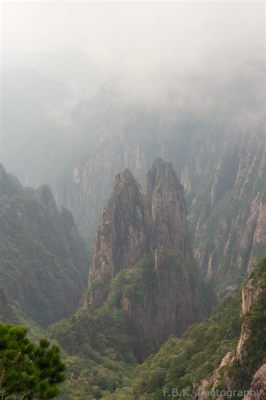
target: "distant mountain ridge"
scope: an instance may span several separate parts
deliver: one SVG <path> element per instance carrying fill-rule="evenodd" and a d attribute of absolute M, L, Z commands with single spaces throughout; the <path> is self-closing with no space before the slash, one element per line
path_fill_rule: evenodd
<path fill-rule="evenodd" d="M 29 188 L 24 188 L 17 179 L 7 173 L 4 168 L 0 165 L 0 288 L 5 290 L 1 295 L 2 301 L 14 303 L 18 309 L 16 315 L 20 314 L 24 318 L 28 318 L 44 326 L 59 319 L 70 315 L 78 305 L 86 285 L 86 278 L 88 267 L 88 255 L 84 244 L 79 236 L 71 213 L 65 209 L 59 210 L 49 187 L 45 185 L 36 190 Z M 11 304 L 10 312 L 0 313 L 2 319 L 8 322 L 15 322 Z"/>

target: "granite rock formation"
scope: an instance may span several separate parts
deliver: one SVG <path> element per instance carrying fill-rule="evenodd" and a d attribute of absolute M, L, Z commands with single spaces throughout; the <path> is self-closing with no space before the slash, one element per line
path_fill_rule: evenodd
<path fill-rule="evenodd" d="M 181 334 L 187 326 L 196 320 L 198 316 L 197 302 L 199 298 L 199 288 L 200 282 L 196 282 L 197 267 L 193 259 L 188 232 L 186 218 L 186 207 L 182 187 L 178 180 L 171 164 L 161 159 L 157 159 L 147 174 L 143 192 L 130 171 L 126 170 L 115 178 L 113 193 L 103 213 L 96 236 L 92 265 L 90 271 L 87 304 L 88 308 L 84 312 L 91 312 L 105 304 L 122 311 L 125 318 L 128 332 L 133 338 L 133 351 L 137 358 L 141 360 L 154 351 L 172 334 Z"/>

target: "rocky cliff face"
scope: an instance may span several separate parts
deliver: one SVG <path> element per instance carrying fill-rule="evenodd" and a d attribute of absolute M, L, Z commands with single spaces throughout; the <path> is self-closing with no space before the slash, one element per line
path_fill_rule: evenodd
<path fill-rule="evenodd" d="M 199 298 L 199 282 L 195 282 L 197 267 L 193 261 L 186 220 L 186 208 L 182 188 L 170 163 L 157 158 L 147 175 L 143 193 L 130 171 L 126 170 L 115 179 L 113 192 L 107 206 L 104 210 L 96 236 L 93 259 L 89 277 L 88 307 L 89 313 L 105 304 L 114 309 L 121 310 L 126 321 L 127 330 L 133 339 L 133 353 L 141 360 L 159 347 L 162 342 L 172 334 L 181 334 L 187 326 L 197 318 L 198 314 L 196 303 Z"/>
<path fill-rule="evenodd" d="M 33 320 L 42 325 L 46 325 L 60 318 L 69 316 L 78 305 L 79 301 L 86 286 L 86 280 L 88 257 L 85 247 L 79 236 L 71 213 L 67 210 L 58 210 L 54 198 L 48 186 L 43 186 L 36 190 L 29 188 L 24 188 L 12 175 L 8 175 L 2 166 L 0 172 L 0 275 L 1 285 L 7 291 L 1 295 L 2 302 L 9 300 L 13 304 L 19 304 L 19 315 Z M 14 319 L 13 305 L 9 314 L 6 311 L 4 320 L 11 323 Z"/>
<path fill-rule="evenodd" d="M 190 224 L 192 228 L 196 260 L 205 268 L 207 274 L 213 277 L 222 292 L 233 284 L 238 285 L 255 261 L 265 253 L 266 233 L 265 194 L 266 164 L 265 139 L 262 137 L 241 139 L 237 142 L 230 138 L 230 150 L 225 143 L 222 148 L 222 154 L 218 160 L 218 164 L 213 177 L 210 177 L 209 184 L 204 188 L 206 192 L 196 196 L 192 202 L 190 212 Z M 204 199 L 204 207 L 200 208 L 200 196 Z"/>
<path fill-rule="evenodd" d="M 181 185 L 178 181 L 172 165 L 168 162 L 158 159 L 147 173 L 144 186 L 144 194 L 152 223 L 153 228 L 152 233 L 153 248 L 158 249 L 161 245 L 169 248 L 173 247 L 180 252 L 181 259 L 184 259 L 191 254 L 190 241 L 188 236 L 187 223 L 186 219 L 187 217 L 186 206 L 183 193 L 183 189 Z"/>
<path fill-rule="evenodd" d="M 203 380 L 199 388 L 199 400 L 203 400 L 207 398 L 210 391 L 222 386 L 224 391 L 239 391 L 239 396 L 248 399 L 264 399 L 266 391 L 266 378 L 265 361 L 266 351 L 265 328 L 265 306 L 266 292 L 265 288 L 266 276 L 266 257 L 259 262 L 242 289 L 242 305 L 241 310 L 243 322 L 242 323 L 240 336 L 235 350 L 226 354 L 217 370 L 207 379 Z M 244 396 L 244 391 L 247 392 L 249 388 L 249 392 Z"/>
<path fill-rule="evenodd" d="M 107 291 L 107 286 L 110 282 L 122 269 L 130 267 L 137 263 L 147 252 L 149 248 L 149 240 L 148 223 L 144 201 L 137 183 L 130 170 L 126 170 L 121 174 L 117 174 L 114 184 L 113 192 L 106 208 L 103 213 L 96 236 L 94 249 L 93 260 L 90 270 L 89 281 L 89 287 L 97 281 L 102 283 L 92 293 L 92 298 L 88 301 L 99 300 L 103 301 L 106 297 Z"/>
<path fill-rule="evenodd" d="M 205 296 L 207 296 L 210 308 L 213 298 L 205 293 L 201 276 L 192 254 L 186 221 L 186 208 L 182 188 L 170 163 L 158 158 L 146 175 L 144 190 L 138 185 L 131 172 L 126 170 L 115 178 L 113 192 L 102 215 L 96 236 L 92 263 L 89 276 L 88 293 L 86 301 L 76 314 L 72 322 L 62 332 L 55 326 L 54 331 L 55 337 L 71 351 L 86 353 L 91 348 L 103 353 L 112 348 L 118 356 L 123 358 L 129 353 L 141 361 L 151 353 L 157 350 L 164 341 L 172 334 L 181 334 L 187 326 L 199 318 L 200 314 L 208 308 L 203 305 Z"/>
<path fill-rule="evenodd" d="M 253 333 L 248 318 L 244 318 L 250 313 L 251 313 L 258 303 L 264 301 L 265 291 L 264 284 L 262 284 L 255 279 L 250 278 L 242 288 L 242 309 L 241 307 L 242 316 L 244 320 L 242 324 L 241 332 L 239 341 L 237 346 L 236 353 L 236 360 L 242 360 L 249 356 L 248 352 L 247 343 Z M 263 352 L 263 349 L 260 350 Z"/>
<path fill-rule="evenodd" d="M 188 326 L 198 318 L 199 314 L 197 306 L 200 297 L 197 287 L 193 287 L 193 279 L 188 261 L 185 265 L 185 262 L 180 260 L 178 251 L 170 250 L 165 247 L 161 246 L 148 260 L 144 260 L 136 266 L 132 268 L 123 276 L 119 276 L 115 284 L 117 290 L 114 291 L 115 295 L 116 307 L 122 310 L 127 322 L 127 326 L 128 332 L 133 336 L 133 352 L 139 361 L 143 361 L 148 355 L 158 350 L 161 344 L 172 334 L 180 335 L 185 329 Z"/>
<path fill-rule="evenodd" d="M 245 395 L 244 400 L 265 400 L 266 398 L 266 364 L 263 364 L 258 370 L 255 374 L 253 379 L 251 383 L 250 390 L 249 388 L 248 394 Z"/>
<path fill-rule="evenodd" d="M 115 400 L 122 399 L 138 400 L 144 398 L 148 400 L 167 398 L 190 398 L 194 400 L 205 400 L 209 399 L 226 400 L 230 399 L 265 400 L 265 368 L 266 346 L 265 322 L 266 294 L 266 258 L 262 258 L 253 269 L 242 289 L 242 302 L 240 290 L 222 300 L 208 318 L 188 327 L 184 334 L 178 337 L 171 336 L 160 348 L 158 352 L 154 353 L 136 368 L 134 372 L 122 387 L 113 394 L 108 394 L 103 398 Z M 245 340 L 243 335 L 245 330 Z"/>

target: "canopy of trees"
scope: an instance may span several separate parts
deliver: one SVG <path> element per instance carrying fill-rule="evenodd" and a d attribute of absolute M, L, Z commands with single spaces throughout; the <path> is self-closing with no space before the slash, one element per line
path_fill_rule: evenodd
<path fill-rule="evenodd" d="M 64 374 L 65 366 L 61 361 L 60 350 L 58 346 L 52 344 L 46 339 L 41 339 L 38 344 L 34 344 L 26 337 L 27 331 L 25 328 L 12 325 L 0 324 L 0 400 L 27 399 L 53 399 L 59 394 L 58 384 L 64 381 L 65 377 Z"/>

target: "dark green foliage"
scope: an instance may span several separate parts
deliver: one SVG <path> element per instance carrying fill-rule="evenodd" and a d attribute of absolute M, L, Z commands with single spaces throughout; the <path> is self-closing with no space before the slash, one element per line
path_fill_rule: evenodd
<path fill-rule="evenodd" d="M 27 330 L 24 328 L 12 325 L 0 324 L 0 393 L 1 399 L 41 399 L 43 400 L 55 398 L 59 393 L 58 384 L 64 381 L 65 377 L 64 373 L 65 369 L 65 365 L 61 362 L 60 350 L 58 346 L 53 345 L 46 339 L 41 339 L 38 344 L 33 344 L 26 336 Z"/>
<path fill-rule="evenodd" d="M 157 284 L 174 271 L 181 274 L 182 269 L 187 270 L 191 285 L 202 301 L 202 306 L 198 308 L 203 312 L 205 300 L 210 293 L 205 285 L 201 290 L 201 278 L 196 266 L 191 260 L 181 264 L 177 252 L 173 249 L 169 249 L 162 270 L 156 271 L 154 267 L 154 258 L 151 254 L 144 258 L 133 267 L 122 270 L 111 283 L 107 300 L 102 306 L 92 310 L 83 311 L 70 321 L 66 320 L 55 324 L 50 328 L 52 334 L 73 357 L 77 356 L 74 362 L 70 361 L 69 370 L 75 369 L 74 377 L 66 386 L 65 390 L 66 396 L 70 393 L 73 398 L 90 399 L 101 398 L 105 395 L 110 396 L 116 389 L 127 385 L 127 378 L 136 364 L 132 354 L 133 337 L 127 329 L 125 314 L 122 309 L 121 300 L 124 295 L 128 298 L 136 316 L 139 310 L 148 309 L 156 313 L 156 294 Z M 190 340 L 173 338 L 167 342 L 164 357 L 160 356 L 162 350 L 158 353 L 159 360 L 152 367 L 152 371 L 147 377 L 144 369 L 140 369 L 140 374 L 143 378 L 143 386 L 149 393 L 158 391 L 166 378 L 166 372 L 169 368 L 169 381 L 171 373 L 175 377 L 177 365 L 170 368 L 172 357 L 176 352 L 182 349 L 185 343 L 190 343 Z M 204 375 L 205 371 L 211 371 L 214 361 L 207 362 L 208 351 L 203 355 L 204 345 L 208 342 L 209 337 L 201 344 L 202 337 L 205 333 L 206 325 L 199 325 L 195 328 L 198 333 L 198 339 L 192 337 L 196 345 L 195 354 L 202 352 L 201 357 L 198 361 L 200 370 L 200 362 L 205 363 L 204 367 L 198 374 Z M 219 338 L 218 333 L 212 341 L 213 347 L 218 346 Z M 221 348 L 219 354 L 212 357 L 216 360 L 224 352 Z M 188 354 L 193 351 L 193 343 L 188 348 Z M 223 349 L 229 347 L 228 341 L 225 340 Z M 208 307 L 214 299 L 210 295 Z M 183 364 L 183 358 L 180 359 L 179 369 Z M 219 316 L 214 324 L 216 326 L 221 316 Z M 234 330 L 233 321 L 230 329 Z M 205 292 L 205 298 L 200 291 Z M 238 298 L 237 303 L 238 308 L 240 302 Z M 233 301 L 231 307 L 236 307 Z M 157 355 L 153 358 L 157 361 Z M 192 368 L 193 362 L 188 368 Z M 186 359 L 186 355 L 182 356 Z"/>
<path fill-rule="evenodd" d="M 209 374 L 216 368 L 227 351 L 233 350 L 240 332 L 241 321 L 240 320 L 240 296 L 238 295 L 222 302 L 215 310 L 210 318 L 204 322 L 193 325 L 188 329 L 182 338 L 178 338 L 172 337 L 164 344 L 156 355 L 150 357 L 140 366 L 136 370 L 132 378 L 131 389 L 134 399 L 139 399 L 141 394 L 148 394 L 147 399 L 155 399 L 158 392 L 158 400 L 162 394 L 162 387 L 169 387 L 177 388 L 180 392 L 187 389 L 192 391 L 194 386 Z"/>
<path fill-rule="evenodd" d="M 233 366 L 227 369 L 227 372 L 231 377 L 234 383 L 234 387 L 237 388 L 241 387 L 247 389 L 248 389 L 253 376 L 256 371 L 266 360 L 266 257 L 264 257 L 255 267 L 249 278 L 252 284 L 256 286 L 260 291 L 259 297 L 257 301 L 250 311 L 243 317 L 243 328 L 247 335 L 247 339 L 244 343 L 243 353 L 244 355 L 241 359 L 235 362 Z"/>
<path fill-rule="evenodd" d="M 249 313 L 242 318 L 240 314 L 241 302 L 240 292 L 224 300 L 217 306 L 209 319 L 189 327 L 182 338 L 172 337 L 163 345 L 157 354 L 151 356 L 141 365 L 135 369 L 129 381 L 124 382 L 124 388 L 118 391 L 112 396 L 105 399 L 124 400 L 160 400 L 163 396 L 163 388 L 176 388 L 179 393 L 188 393 L 192 395 L 202 379 L 208 378 L 220 364 L 223 357 L 229 352 L 235 351 L 240 336 L 241 326 L 249 332 L 248 339 L 245 343 L 244 356 L 232 365 L 223 367 L 217 388 L 226 389 L 224 377 L 229 375 L 231 383 L 230 390 L 242 388 L 247 390 L 254 374 L 266 358 L 266 258 L 263 258 L 256 266 L 249 278 L 251 283 L 261 290 L 258 300 Z"/>
<path fill-rule="evenodd" d="M 147 296 L 152 294 L 155 289 L 155 275 L 153 261 L 153 257 L 150 255 L 144 258 L 138 263 L 133 267 L 122 270 L 115 278 L 112 283 L 109 297 L 108 302 L 110 306 L 114 306 L 120 308 L 121 304 L 120 305 L 121 297 L 123 294 L 127 296 L 132 300 L 132 304 L 136 306 L 141 306 L 143 302 L 144 298 L 143 294 L 145 290 Z"/>
<path fill-rule="evenodd" d="M 67 362 L 69 373 L 68 379 L 64 387 L 62 397 L 64 399 L 81 399 L 92 400 L 100 398 L 122 386 L 123 380 L 129 373 L 136 363 L 130 351 L 132 339 L 126 333 L 125 321 L 120 311 L 110 309 L 106 303 L 89 315 L 80 316 L 77 324 L 75 316 L 71 321 L 65 320 L 57 323 L 50 327 L 50 332 L 68 352 Z"/>
<path fill-rule="evenodd" d="M 246 350 L 249 356 L 249 368 L 253 373 L 259 365 L 263 362 L 266 356 L 266 290 L 260 295 L 260 302 L 257 304 L 249 315 L 247 315 L 245 319 L 247 322 L 248 327 L 252 334 L 249 338 L 246 345 Z"/>
<path fill-rule="evenodd" d="M 264 289 L 266 288 L 266 257 L 263 257 L 256 265 L 251 273 L 249 278 L 253 280 L 255 283 L 259 283 L 259 286 Z"/>
<path fill-rule="evenodd" d="M 68 374 L 66 382 L 62 388 L 62 394 L 60 395 L 60 399 L 69 400 L 95 400 L 113 392 L 118 388 L 122 386 L 124 381 L 129 375 L 135 364 L 133 363 L 124 363 L 115 359 L 114 355 L 111 351 L 105 355 L 97 354 L 97 362 L 93 360 L 75 356 L 67 357 L 66 362 L 67 364 Z"/>
<path fill-rule="evenodd" d="M 6 289 L 7 297 L 11 299 L 13 304 L 19 305 L 20 315 L 28 320 L 32 320 L 44 326 L 60 318 L 69 316 L 78 305 L 86 285 L 89 261 L 85 247 L 77 232 L 72 216 L 67 210 L 58 210 L 49 187 L 45 186 L 37 190 L 23 188 L 15 179 L 1 170 L 0 181 L 0 286 Z M 5 322 L 20 322 L 14 320 L 12 313 L 2 313 L 0 304 L 0 315 Z"/>
<path fill-rule="evenodd" d="M 249 278 L 256 286 L 263 289 L 257 303 L 249 314 L 241 318 L 241 294 L 237 293 L 223 300 L 215 309 L 210 317 L 202 322 L 190 326 L 181 338 L 172 337 L 163 344 L 157 353 L 148 357 L 143 364 L 137 365 L 130 356 L 130 345 L 132 337 L 120 335 L 124 328 L 124 318 L 119 309 L 121 296 L 126 293 L 136 307 L 143 307 L 143 290 L 147 287 L 147 292 L 152 294 L 153 280 L 156 274 L 154 270 L 152 257 L 147 257 L 133 267 L 121 271 L 113 281 L 107 302 L 89 317 L 84 318 L 83 322 L 76 325 L 74 320 L 55 327 L 56 337 L 69 348 L 71 343 L 73 355 L 78 351 L 80 355 L 67 357 L 71 378 L 64 387 L 63 399 L 71 398 L 89 400 L 101 398 L 108 400 L 161 400 L 163 396 L 163 387 L 176 388 L 180 392 L 193 394 L 202 379 L 210 377 L 228 352 L 234 352 L 236 348 L 240 335 L 242 324 L 247 324 L 252 333 L 246 344 L 246 356 L 241 363 L 234 363 L 232 367 L 223 367 L 217 388 L 226 389 L 225 377 L 228 372 L 236 388 L 248 388 L 253 375 L 256 370 L 265 360 L 265 336 L 265 307 L 266 303 L 265 294 L 266 258 L 258 263 Z M 173 260 L 175 255 L 170 249 L 165 264 L 164 273 L 173 268 Z M 177 262 L 175 268 L 187 268 L 190 272 L 190 279 L 195 280 L 198 275 L 190 262 L 185 266 L 180 266 Z M 81 356 L 86 354 L 86 359 Z M 77 342 L 80 346 L 77 350 Z"/>

